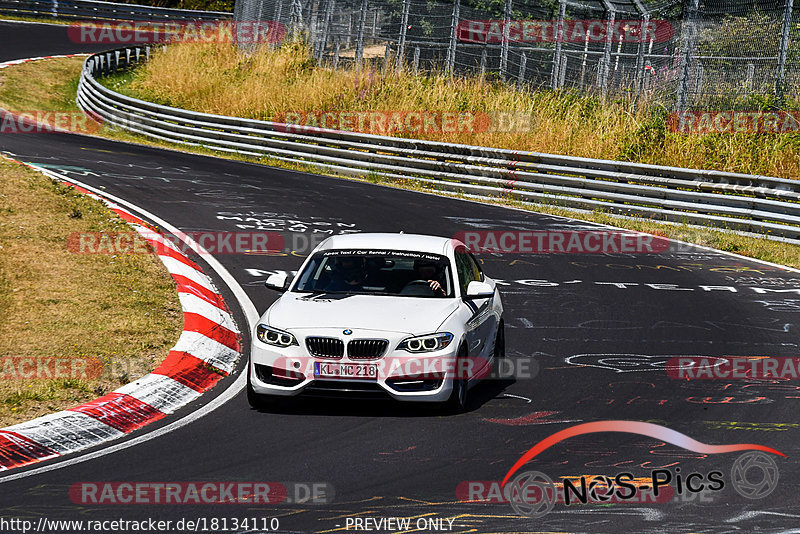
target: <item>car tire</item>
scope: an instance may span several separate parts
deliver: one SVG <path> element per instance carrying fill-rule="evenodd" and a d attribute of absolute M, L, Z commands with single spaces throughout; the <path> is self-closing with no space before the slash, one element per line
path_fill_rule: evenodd
<path fill-rule="evenodd" d="M 467 357 L 467 353 L 466 346 L 462 345 L 458 352 L 456 364 L 456 375 L 453 380 L 453 387 L 449 398 L 445 403 L 446 411 L 455 414 L 465 412 L 468 402 L 468 379 L 459 377 L 457 375 L 460 366 L 458 360 Z"/>

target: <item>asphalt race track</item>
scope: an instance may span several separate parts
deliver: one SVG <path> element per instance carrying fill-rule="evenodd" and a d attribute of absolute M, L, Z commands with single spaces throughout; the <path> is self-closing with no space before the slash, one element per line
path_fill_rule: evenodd
<path fill-rule="evenodd" d="M 250 410 L 243 392 L 211 413 L 182 428 L 124 450 L 51 471 L 0 482 L 0 516 L 30 519 L 145 519 L 279 517 L 281 532 L 345 532 L 347 517 L 455 518 L 451 532 L 666 532 L 787 532 L 800 525 L 799 383 L 762 380 L 675 380 L 666 375 L 665 362 L 669 356 L 798 356 L 800 294 L 800 281 L 796 273 L 714 252 L 676 244 L 664 253 L 631 255 L 481 255 L 486 273 L 503 281 L 508 356 L 512 362 L 536 360 L 536 376 L 477 386 L 468 413 L 449 417 L 429 408 L 405 407 L 387 402 L 307 400 L 270 413 Z M 22 161 L 39 164 L 134 203 L 186 231 L 242 231 L 243 218 L 267 220 L 275 226 L 256 226 L 297 236 L 346 231 L 426 233 L 449 237 L 466 230 L 573 230 L 594 228 L 587 223 L 368 184 L 79 136 L 53 135 L 0 135 L 0 150 Z M 559 505 L 538 520 L 517 515 L 508 503 L 484 504 L 460 502 L 455 489 L 464 481 L 499 481 L 526 450 L 542 439 L 573 424 L 600 420 L 652 421 L 708 444 L 754 443 L 774 448 L 787 455 L 775 458 L 781 476 L 776 490 L 764 499 L 744 499 L 729 485 L 711 494 L 677 496 L 669 502 L 609 505 Z M 541 471 L 552 478 L 630 472 L 641 478 L 660 468 L 705 474 L 719 469 L 727 482 L 737 453 L 706 455 L 640 435 L 605 433 L 571 438 L 549 448 L 523 469 Z M 212 481 L 322 482 L 334 488 L 333 502 L 265 505 L 88 505 L 71 502 L 68 487 L 86 481 L 175 482 Z M 68 41 L 63 27 L 0 23 L 0 60 L 87 51 Z M 302 256 L 217 255 L 262 314 L 276 296 L 262 286 L 270 271 L 297 269 Z M 148 433 L 212 400 L 235 380 L 232 375 L 194 404 L 130 437 Z M 248 330 L 242 311 L 233 309 L 239 326 Z"/>

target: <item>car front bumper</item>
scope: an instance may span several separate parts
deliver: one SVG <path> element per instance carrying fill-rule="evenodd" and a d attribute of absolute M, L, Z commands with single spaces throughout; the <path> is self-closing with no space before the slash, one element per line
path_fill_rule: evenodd
<path fill-rule="evenodd" d="M 315 330 L 312 335 L 339 338 L 346 342 L 350 339 L 368 339 L 381 338 L 389 341 L 388 349 L 382 357 L 373 359 L 352 359 L 346 354 L 339 358 L 323 358 L 311 356 L 304 340 L 310 333 L 293 332 L 299 344 L 284 348 L 263 343 L 254 336 L 248 370 L 253 391 L 258 394 L 278 396 L 295 396 L 303 393 L 360 396 L 375 396 L 382 393 L 396 400 L 414 402 L 443 402 L 449 398 L 452 390 L 454 377 L 458 374 L 465 375 L 456 368 L 458 345 L 456 340 L 443 349 L 433 352 L 413 354 L 403 350 L 396 350 L 397 345 L 410 335 L 401 333 L 368 331 L 354 331 L 350 337 L 341 336 L 342 331 L 337 328 L 335 333 L 324 330 Z M 314 376 L 315 362 L 341 364 L 364 364 L 377 366 L 377 376 L 373 378 L 322 378 Z"/>

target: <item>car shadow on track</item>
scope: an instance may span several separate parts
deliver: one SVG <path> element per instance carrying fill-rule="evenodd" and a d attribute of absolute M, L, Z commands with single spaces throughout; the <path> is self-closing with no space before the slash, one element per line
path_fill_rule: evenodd
<path fill-rule="evenodd" d="M 358 397 L 343 395 L 300 395 L 296 397 L 280 398 L 270 401 L 268 405 L 262 408 L 252 410 L 259 413 L 270 414 L 369 417 L 403 417 L 407 418 L 422 417 L 454 417 L 479 410 L 486 403 L 502 395 L 508 387 L 514 383 L 515 379 L 504 379 L 500 380 L 485 380 L 471 388 L 466 409 L 460 413 L 456 413 L 440 405 L 433 403 L 404 403 L 387 397 Z"/>

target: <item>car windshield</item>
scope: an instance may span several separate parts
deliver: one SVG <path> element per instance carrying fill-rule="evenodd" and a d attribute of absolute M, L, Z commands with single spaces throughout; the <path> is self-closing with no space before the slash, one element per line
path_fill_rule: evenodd
<path fill-rule="evenodd" d="M 352 250 L 327 250 L 315 254 L 298 277 L 298 281 L 293 291 L 298 292 L 389 295 L 394 296 L 437 298 L 448 298 L 454 295 L 450 264 L 446 256 L 408 251 Z"/>

